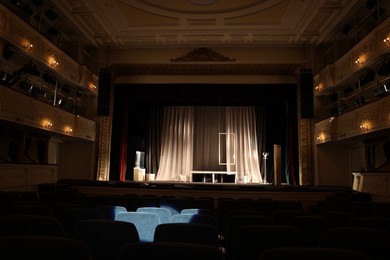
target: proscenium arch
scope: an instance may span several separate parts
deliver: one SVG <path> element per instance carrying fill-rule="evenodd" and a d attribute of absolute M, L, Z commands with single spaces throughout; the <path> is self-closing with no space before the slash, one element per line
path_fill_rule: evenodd
<path fill-rule="evenodd" d="M 114 85 L 119 84 L 144 83 L 146 84 L 158 82 L 177 80 L 183 84 L 194 82 L 193 79 L 198 79 L 200 83 L 204 83 L 206 79 L 209 85 L 218 82 L 225 83 L 226 78 L 233 77 L 237 79 L 237 82 L 230 81 L 230 84 L 242 82 L 250 84 L 262 84 L 266 83 L 273 84 L 299 84 L 299 74 L 303 68 L 301 64 L 234 64 L 233 62 L 228 64 L 221 64 L 209 62 L 205 62 L 201 64 L 189 63 L 184 63 L 162 64 L 118 64 L 110 66 L 111 72 L 110 111 L 109 116 L 104 116 L 98 117 L 98 148 L 97 181 L 108 181 L 110 178 L 110 158 L 112 131 L 112 124 L 114 93 Z M 299 164 L 306 158 L 301 158 L 302 149 L 299 149 Z M 312 137 L 307 137 L 299 136 L 298 144 L 302 138 L 306 139 Z M 299 125 L 300 127 L 302 119 L 298 115 Z M 244 82 L 248 77 L 250 82 Z M 299 99 L 295 104 L 299 105 Z M 300 108 L 297 108 L 298 113 Z M 214 81 L 209 79 L 215 79 Z"/>

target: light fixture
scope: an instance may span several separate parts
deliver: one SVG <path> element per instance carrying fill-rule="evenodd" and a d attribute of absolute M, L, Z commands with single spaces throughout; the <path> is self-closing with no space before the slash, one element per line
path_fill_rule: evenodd
<path fill-rule="evenodd" d="M 88 86 L 90 90 L 94 90 L 98 87 L 92 82 L 91 81 L 88 85 Z"/>
<path fill-rule="evenodd" d="M 49 119 L 43 119 L 42 122 L 42 126 L 45 127 L 43 128 L 47 130 L 52 128 L 53 124 Z"/>
<path fill-rule="evenodd" d="M 390 44 L 390 37 L 389 36 L 385 38 L 384 37 L 383 41 L 385 44 L 389 46 Z"/>
<path fill-rule="evenodd" d="M 368 127 L 367 124 L 362 124 L 361 123 L 360 128 L 362 131 L 363 132 L 367 132 L 368 131 Z"/>
<path fill-rule="evenodd" d="M 355 60 L 355 64 L 359 65 L 357 66 L 362 66 L 363 64 L 363 62 L 361 58 L 360 57 Z"/>
<path fill-rule="evenodd" d="M 315 88 L 316 91 L 318 92 L 322 92 L 322 91 L 324 87 L 322 82 L 320 82 Z"/>
<path fill-rule="evenodd" d="M 316 139 L 318 142 L 325 142 L 326 138 L 326 133 L 324 132 L 320 132 Z"/>
<path fill-rule="evenodd" d="M 70 126 L 66 126 L 64 129 L 65 134 L 70 135 L 72 135 L 73 134 L 73 130 Z"/>
<path fill-rule="evenodd" d="M 370 126 L 370 122 L 367 120 L 362 120 L 359 127 L 360 127 L 361 131 L 366 133 L 367 132 L 369 131 Z"/>
<path fill-rule="evenodd" d="M 52 55 L 50 57 L 49 55 L 48 62 L 49 66 L 53 68 L 56 68 L 59 64 L 55 57 Z"/>
<path fill-rule="evenodd" d="M 33 45 L 30 41 L 26 40 L 24 40 L 22 44 L 22 48 L 27 51 L 31 51 L 33 47 Z"/>
<path fill-rule="evenodd" d="M 51 67 L 54 68 L 58 66 L 60 64 L 55 60 L 53 60 L 50 64 Z"/>

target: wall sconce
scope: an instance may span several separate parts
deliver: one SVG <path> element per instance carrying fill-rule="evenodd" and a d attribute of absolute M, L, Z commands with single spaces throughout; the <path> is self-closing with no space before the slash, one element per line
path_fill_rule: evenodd
<path fill-rule="evenodd" d="M 25 40 L 22 44 L 23 49 L 27 51 L 31 51 L 33 47 L 33 44 L 27 40 Z"/>
<path fill-rule="evenodd" d="M 324 132 L 320 132 L 316 139 L 318 142 L 325 142 L 326 138 L 326 133 Z"/>
<path fill-rule="evenodd" d="M 358 66 L 363 66 L 364 64 L 364 59 L 361 57 L 360 57 L 355 60 L 355 64 Z"/>
<path fill-rule="evenodd" d="M 51 67 L 54 68 L 58 66 L 60 64 L 55 60 L 53 60 L 50 64 Z"/>
<path fill-rule="evenodd" d="M 322 82 L 318 84 L 315 88 L 316 91 L 318 92 L 322 92 L 322 91 L 324 87 Z"/>
<path fill-rule="evenodd" d="M 70 135 L 74 134 L 73 133 L 73 129 L 71 127 L 67 126 L 64 128 L 64 130 L 65 134 Z"/>
<path fill-rule="evenodd" d="M 88 86 L 90 90 L 94 91 L 97 87 L 93 82 L 90 82 Z"/>
<path fill-rule="evenodd" d="M 367 132 L 369 131 L 369 127 L 370 125 L 369 121 L 362 121 L 359 127 L 360 127 L 361 131 L 363 132 Z"/>
<path fill-rule="evenodd" d="M 387 37 L 383 39 L 383 42 L 387 45 L 389 46 L 390 44 L 390 37 Z"/>
<path fill-rule="evenodd" d="M 46 119 L 45 118 L 42 122 L 42 126 L 45 127 L 43 128 L 47 130 L 52 128 L 53 124 L 50 120 Z"/>
<path fill-rule="evenodd" d="M 56 60 L 54 56 L 50 56 L 48 60 L 48 63 L 50 67 L 54 68 L 58 66 L 59 64 L 57 60 Z"/>

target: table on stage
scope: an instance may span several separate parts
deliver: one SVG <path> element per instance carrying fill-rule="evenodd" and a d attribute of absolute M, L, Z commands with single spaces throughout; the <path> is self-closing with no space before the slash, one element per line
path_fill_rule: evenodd
<path fill-rule="evenodd" d="M 222 171 L 191 171 L 190 174 L 191 178 L 191 182 L 200 182 L 219 183 L 236 183 L 236 172 Z"/>

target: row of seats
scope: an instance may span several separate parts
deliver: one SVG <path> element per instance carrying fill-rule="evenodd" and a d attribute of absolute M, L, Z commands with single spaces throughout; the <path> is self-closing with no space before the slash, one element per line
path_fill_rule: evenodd
<path fill-rule="evenodd" d="M 140 253 L 150 247 L 165 243 L 186 244 L 192 248 L 196 245 L 203 248 L 208 248 L 207 252 L 213 251 L 214 259 L 229 259 L 234 260 L 245 259 L 262 260 L 268 249 L 284 247 L 291 248 L 319 248 L 347 249 L 355 251 L 365 255 L 370 259 L 380 260 L 388 259 L 390 242 L 389 232 L 374 228 L 352 227 L 341 227 L 329 228 L 323 232 L 317 245 L 309 247 L 303 244 L 302 235 L 298 227 L 283 225 L 245 225 L 237 229 L 231 251 L 224 252 L 215 244 L 204 243 L 206 237 L 215 237 L 216 233 L 210 233 L 202 232 L 200 228 L 203 224 L 175 223 L 160 224 L 156 229 L 154 241 L 145 243 L 139 240 L 137 229 L 132 223 L 119 221 L 105 220 L 83 220 L 78 224 L 73 237 L 50 235 L 6 235 L 0 236 L 0 256 L 4 259 L 11 259 L 9 254 L 13 254 L 13 259 L 20 259 L 28 254 L 30 257 L 40 255 L 39 259 L 45 259 L 46 255 L 56 259 L 65 259 L 64 256 L 68 259 L 85 259 L 89 253 L 94 260 L 108 260 L 127 259 L 119 257 L 124 246 L 131 244 L 136 245 L 140 257 L 154 254 L 150 252 Z M 128 259 L 142 259 L 137 257 L 133 258 L 130 249 L 125 249 Z M 84 252 L 83 246 L 78 240 L 86 245 L 88 253 Z M 62 253 L 68 245 L 72 250 Z M 77 252 L 79 258 L 69 255 Z M 58 246 L 63 249 L 53 251 Z M 172 254 L 166 250 L 165 255 Z M 63 254 L 57 258 L 57 254 Z M 195 237 L 202 240 L 197 241 Z M 49 249 L 45 247 L 51 245 Z"/>
<path fill-rule="evenodd" d="M 376 249 L 371 251 L 386 253 L 382 249 L 389 244 L 388 236 L 389 232 L 385 228 L 390 226 L 390 218 L 368 217 L 359 217 L 351 219 L 348 226 L 340 226 L 333 218 L 317 215 L 296 215 L 291 217 L 288 224 L 276 223 L 271 217 L 257 214 L 248 214 L 253 212 L 244 210 L 229 212 L 229 217 L 226 222 L 225 236 L 222 243 L 220 235 L 215 225 L 195 223 L 173 223 L 172 219 L 164 224 L 160 221 L 157 208 L 151 207 L 150 212 L 146 212 L 147 207 L 142 207 L 139 212 L 129 212 L 120 207 L 119 211 L 115 213 L 115 219 L 106 219 L 101 211 L 94 208 L 62 208 L 62 216 L 59 220 L 57 217 L 22 214 L 11 214 L 1 218 L 0 227 L 0 235 L 4 236 L 30 234 L 77 238 L 83 240 L 97 240 L 91 244 L 101 243 L 96 248 L 100 251 L 106 243 L 113 242 L 114 246 L 121 243 L 110 238 L 131 237 L 140 242 L 181 242 L 186 241 L 190 243 L 205 244 L 224 248 L 223 252 L 228 259 L 239 259 L 247 254 L 258 254 L 272 245 L 283 246 L 307 246 L 316 247 L 322 244 L 325 231 L 345 228 L 349 231 L 354 231 L 351 237 L 338 235 L 342 240 L 352 241 L 350 247 L 358 245 L 361 249 L 366 248 L 368 245 Z M 129 230 L 132 229 L 133 235 L 125 234 L 120 237 L 120 230 Z M 366 230 L 374 229 L 376 233 L 372 236 L 362 232 Z M 183 215 L 197 214 L 195 209 L 187 209 L 193 213 L 184 213 Z M 153 216 L 156 221 L 152 223 L 146 216 Z M 352 238 L 357 238 L 365 243 L 356 243 Z M 375 237 L 384 243 L 378 243 Z M 115 223 L 116 229 L 110 222 Z M 129 216 L 138 216 L 130 219 Z M 110 207 L 115 210 L 116 206 Z M 290 211 L 296 213 L 300 211 Z M 375 242 L 376 246 L 371 245 Z M 101 253 L 96 255 L 105 255 Z"/>
<path fill-rule="evenodd" d="M 144 243 L 136 242 L 126 243 L 119 247 L 116 253 L 107 256 L 103 255 L 96 257 L 85 242 L 77 239 L 46 236 L 12 236 L 0 237 L 0 259 L 12 259 L 16 260 L 29 259 L 38 259 L 47 260 L 51 259 L 62 260 L 90 260 L 101 259 L 107 260 L 111 259 L 120 260 L 140 260 L 162 258 L 168 257 L 172 260 L 197 260 L 201 259 L 206 260 L 224 260 L 223 256 L 219 250 L 211 246 L 196 244 L 168 242 L 158 242 Z"/>
<path fill-rule="evenodd" d="M 80 230 L 75 227 L 85 220 L 104 221 L 133 224 L 139 239 L 129 243 L 160 243 L 167 242 L 174 243 L 188 241 L 189 244 L 201 244 L 216 247 L 226 260 L 253 259 L 273 247 L 296 247 L 325 248 L 319 243 L 325 231 L 335 229 L 360 227 L 359 231 L 354 229 L 353 237 L 360 237 L 365 236 L 362 227 L 384 231 L 386 235 L 381 238 L 384 243 L 378 243 L 379 248 L 369 245 L 376 250 L 368 249 L 356 242 L 361 247 L 354 250 L 363 251 L 367 255 L 372 255 L 373 251 L 378 251 L 388 255 L 387 251 L 382 249 L 388 245 L 388 235 L 389 219 L 384 215 L 380 216 L 371 214 L 366 215 L 351 215 L 351 210 L 340 209 L 333 207 L 318 207 L 314 210 L 304 210 L 299 203 L 278 202 L 274 204 L 267 200 L 221 200 L 220 208 L 213 209 L 208 207 L 196 209 L 185 208 L 184 204 L 180 207 L 175 207 L 177 201 L 173 198 L 169 198 L 172 203 L 164 203 L 157 207 L 146 207 L 146 205 L 130 211 L 124 206 L 111 204 L 111 198 L 106 201 L 94 198 L 94 203 L 89 199 L 83 200 L 89 203 L 61 202 L 53 202 L 49 204 L 38 201 L 24 203 L 16 202 L 4 212 L 2 219 L 15 215 L 21 215 L 35 207 L 41 209 L 36 209 L 35 216 L 46 214 L 46 217 L 52 217 L 62 224 L 63 233 L 57 237 L 74 238 L 80 235 Z M 265 232 L 269 229 L 277 234 L 283 227 L 298 228 L 299 238 L 292 240 L 297 244 L 281 244 L 280 235 L 275 236 L 276 244 L 272 243 L 273 237 Z M 127 217 L 135 214 L 144 222 L 144 227 L 153 227 L 149 222 L 145 222 L 146 218 L 139 217 L 143 214 L 157 216 L 158 220 L 157 224 L 151 229 L 154 233 L 146 238 L 142 236 L 136 221 Z M 213 228 L 207 235 L 198 227 L 198 231 L 190 231 L 194 234 L 200 233 L 199 238 L 182 230 L 189 230 L 190 225 L 168 225 L 174 223 L 178 224 L 183 223 L 201 224 Z M 110 242 L 99 238 L 98 230 L 105 230 L 96 227 L 89 231 L 84 233 L 105 244 Z M 271 211 L 261 211 L 247 205 L 279 205 Z M 113 256 L 117 257 L 120 248 L 116 247 L 108 251 L 104 259 Z M 71 218 L 74 212 L 83 212 L 82 222 L 79 217 Z M 206 216 L 213 220 L 207 223 L 203 223 L 200 216 Z M 45 230 L 35 223 L 36 228 L 30 232 L 41 232 Z M 115 234 L 100 234 L 106 238 L 111 238 Z M 182 215 L 182 221 L 173 220 L 177 215 Z M 161 230 L 165 230 L 169 236 L 165 237 L 160 234 Z M 113 245 L 124 245 L 113 238 Z M 380 208 L 385 209 L 385 204 L 376 203 Z M 19 225 L 21 231 L 28 230 L 23 225 Z M 246 227 L 248 232 L 257 231 L 252 235 L 244 232 Z M 180 234 L 173 234 L 174 226 Z M 12 233 L 2 233 L 2 236 L 10 236 Z M 245 237 L 239 238 L 239 233 L 244 233 Z M 258 246 L 248 246 L 253 241 Z M 101 244 L 95 247 L 99 249 L 104 248 Z M 368 241 L 364 243 L 375 242 L 375 238 Z M 42 208 L 50 208 L 46 213 Z M 352 245 L 342 245 L 350 249 Z M 50 228 L 51 232 L 60 229 Z M 95 255 L 105 255 L 101 252 Z M 375 235 L 380 237 L 383 233 Z M 45 235 L 54 236 L 53 233 Z M 114 228 L 108 228 L 116 232 Z M 278 231 L 272 230 L 276 227 Z M 330 249 L 336 247 L 331 245 Z M 260 240 L 267 238 L 267 241 Z M 123 219 L 119 219 L 121 214 Z"/>

